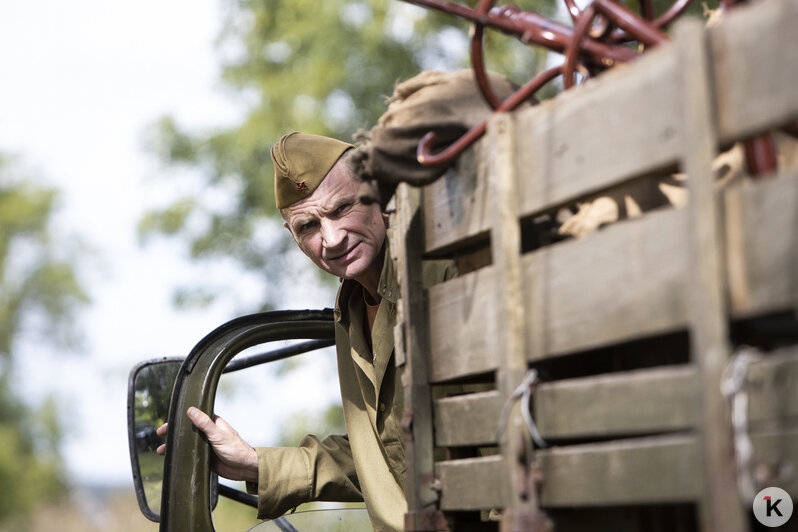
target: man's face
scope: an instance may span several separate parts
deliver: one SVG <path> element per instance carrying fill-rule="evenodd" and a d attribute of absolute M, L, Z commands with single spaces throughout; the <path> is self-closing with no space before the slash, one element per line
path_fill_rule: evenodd
<path fill-rule="evenodd" d="M 352 176 L 348 166 L 342 158 L 333 167 L 322 182 L 311 195 L 282 210 L 285 223 L 301 250 L 319 267 L 325 271 L 342 278 L 355 279 L 375 268 L 386 236 L 386 218 L 377 204 L 365 205 L 358 200 L 358 183 Z"/>

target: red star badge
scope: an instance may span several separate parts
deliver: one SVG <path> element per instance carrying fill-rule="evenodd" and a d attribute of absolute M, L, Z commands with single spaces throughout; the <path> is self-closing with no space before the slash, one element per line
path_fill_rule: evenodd
<path fill-rule="evenodd" d="M 306 191 L 308 190 L 308 186 L 306 185 L 305 181 L 301 181 L 296 184 L 296 190 L 299 191 Z"/>

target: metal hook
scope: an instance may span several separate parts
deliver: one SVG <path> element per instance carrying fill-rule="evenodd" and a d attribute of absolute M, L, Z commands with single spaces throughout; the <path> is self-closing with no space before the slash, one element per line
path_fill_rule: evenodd
<path fill-rule="evenodd" d="M 487 119 L 470 130 L 448 147 L 437 154 L 432 154 L 431 150 L 437 137 L 433 131 L 428 132 L 421 140 L 417 149 L 417 159 L 420 164 L 427 166 L 433 166 L 448 163 L 458 156 L 485 133 L 487 126 Z M 549 69 L 539 74 L 518 90 L 497 108 L 495 112 L 504 112 L 512 110 L 532 96 L 535 92 L 562 72 L 562 67 L 558 66 Z"/>

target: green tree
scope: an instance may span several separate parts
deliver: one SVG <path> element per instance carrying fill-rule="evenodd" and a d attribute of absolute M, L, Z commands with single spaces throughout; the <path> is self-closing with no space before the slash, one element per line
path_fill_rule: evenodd
<path fill-rule="evenodd" d="M 73 259 L 57 239 L 52 227 L 52 216 L 56 206 L 57 192 L 53 189 L 37 185 L 19 174 L 11 161 L 0 156 L 0 494 L 0 519 L 29 512 L 40 502 L 58 496 L 63 491 L 64 477 L 58 450 L 60 431 L 55 401 L 49 399 L 38 410 L 33 410 L 20 400 L 14 387 L 13 366 L 15 347 L 21 335 L 35 336 L 45 342 L 66 348 L 74 345 L 77 340 L 73 319 L 76 308 L 88 300 L 76 277 Z"/>

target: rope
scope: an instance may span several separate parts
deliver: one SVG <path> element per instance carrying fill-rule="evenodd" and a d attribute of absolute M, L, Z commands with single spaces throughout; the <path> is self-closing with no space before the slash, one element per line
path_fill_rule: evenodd
<path fill-rule="evenodd" d="M 721 392 L 728 401 L 730 406 L 737 474 L 738 487 L 740 494 L 744 500 L 753 500 L 757 492 L 756 483 L 752 469 L 753 448 L 748 429 L 748 393 L 745 387 L 748 371 L 751 364 L 761 359 L 761 355 L 752 347 L 743 347 L 733 355 L 723 372 L 721 380 Z"/>
<path fill-rule="evenodd" d="M 531 437 L 535 444 L 540 448 L 544 448 L 549 447 L 547 443 L 540 435 L 531 412 L 531 399 L 538 382 L 538 375 L 536 369 L 530 369 L 527 373 L 524 379 L 514 391 L 504 404 L 497 429 L 497 441 L 500 440 L 506 429 L 509 418 L 510 412 L 515 402 L 522 400 L 521 410 L 522 416 L 526 424 Z"/>

